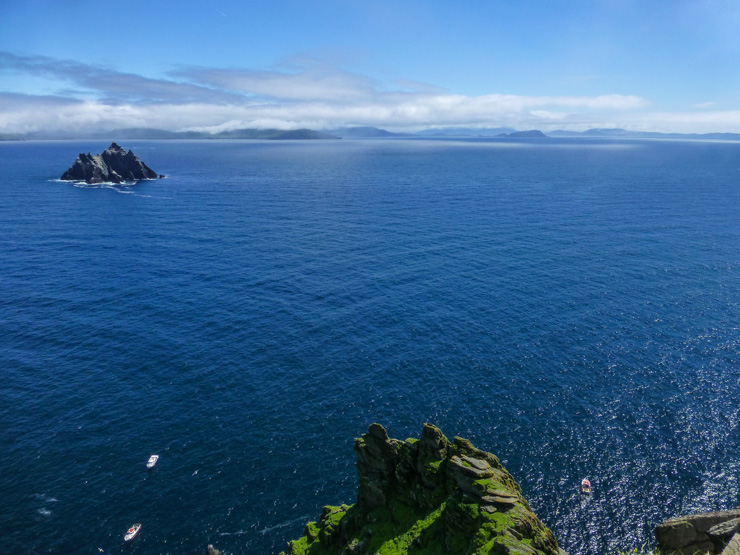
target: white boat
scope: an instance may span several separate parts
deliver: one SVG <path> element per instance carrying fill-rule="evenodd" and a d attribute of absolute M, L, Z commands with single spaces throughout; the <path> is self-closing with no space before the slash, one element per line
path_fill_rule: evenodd
<path fill-rule="evenodd" d="M 592 489 L 590 481 L 588 479 L 584 478 L 581 482 L 580 490 L 582 494 L 590 494 L 592 493 Z"/>
<path fill-rule="evenodd" d="M 146 465 L 147 468 L 150 469 L 154 467 L 156 465 L 159 458 L 159 455 L 154 454 L 150 456 Z"/>
<path fill-rule="evenodd" d="M 133 540 L 134 538 L 138 533 L 142 525 L 140 523 L 136 523 L 128 529 L 124 537 L 124 541 L 127 542 Z"/>

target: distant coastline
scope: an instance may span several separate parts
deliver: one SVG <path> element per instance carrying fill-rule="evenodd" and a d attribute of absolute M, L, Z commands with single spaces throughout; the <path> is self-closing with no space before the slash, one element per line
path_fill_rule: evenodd
<path fill-rule="evenodd" d="M 283 140 L 326 140 L 339 139 L 340 137 L 329 133 L 306 129 L 283 130 L 279 129 L 240 129 L 215 133 L 198 132 L 194 131 L 178 132 L 152 128 L 126 128 L 100 132 L 81 133 L 63 132 L 34 132 L 23 134 L 0 134 L 0 140 L 10 141 L 25 140 L 108 140 L 112 137 L 116 140 L 172 140 L 205 139 L 221 140 L 230 139 Z"/>
<path fill-rule="evenodd" d="M 227 140 L 333 140 L 346 138 L 359 139 L 394 138 L 496 138 L 500 139 L 523 138 L 600 138 L 633 139 L 652 138 L 657 139 L 722 140 L 735 141 L 740 140 L 740 133 L 711 133 L 697 134 L 667 133 L 643 131 L 632 131 L 616 128 L 595 128 L 580 132 L 576 131 L 557 130 L 546 133 L 539 130 L 517 130 L 503 127 L 491 128 L 469 128 L 453 127 L 428 129 L 412 133 L 394 132 L 379 128 L 363 126 L 331 129 L 321 131 L 310 129 L 294 129 L 290 130 L 245 128 L 215 133 L 188 131 L 179 132 L 152 128 L 126 128 L 100 132 L 54 132 L 0 133 L 0 141 L 49 140 Z"/>

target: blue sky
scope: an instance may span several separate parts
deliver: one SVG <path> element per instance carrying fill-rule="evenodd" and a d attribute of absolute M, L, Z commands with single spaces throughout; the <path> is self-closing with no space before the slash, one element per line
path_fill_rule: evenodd
<path fill-rule="evenodd" d="M 328 128 L 350 125 L 371 125 L 393 130 L 415 130 L 432 127 L 499 127 L 584 130 L 595 126 L 673 132 L 740 132 L 740 3 L 736 0 L 496 0 L 453 3 L 448 0 L 273 0 L 269 2 L 134 0 L 115 2 L 67 0 L 5 0 L 0 6 L 0 133 L 45 129 L 110 129 L 118 127 L 217 130 L 245 127 Z"/>

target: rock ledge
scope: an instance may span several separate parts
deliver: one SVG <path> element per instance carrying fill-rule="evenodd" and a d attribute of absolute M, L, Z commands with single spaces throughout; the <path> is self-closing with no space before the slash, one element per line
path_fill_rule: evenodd
<path fill-rule="evenodd" d="M 669 519 L 654 528 L 659 551 L 666 555 L 684 555 L 707 554 L 740 555 L 740 509 L 695 514 Z"/>

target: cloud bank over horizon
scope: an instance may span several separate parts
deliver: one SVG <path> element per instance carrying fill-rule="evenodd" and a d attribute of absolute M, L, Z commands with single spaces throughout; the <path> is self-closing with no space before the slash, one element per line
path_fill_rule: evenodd
<path fill-rule="evenodd" d="M 44 56 L 29 56 L 0 51 L 0 75 L 10 76 L 22 84 L 24 79 L 45 82 L 47 93 L 40 94 L 18 85 L 15 90 L 0 90 L 0 133 L 21 133 L 35 131 L 101 131 L 125 127 L 148 127 L 179 131 L 192 130 L 214 132 L 242 128 L 300 128 L 329 129 L 350 126 L 374 126 L 396 131 L 413 131 L 438 127 L 540 129 L 546 132 L 558 129 L 581 131 L 591 128 L 621 128 L 637 131 L 688 132 L 740 132 L 740 111 L 714 109 L 709 103 L 680 112 L 656 110 L 650 100 L 639 95 L 605 94 L 590 96 L 535 96 L 495 93 L 474 96 L 445 91 L 431 84 L 398 81 L 389 85 L 370 77 L 314 60 L 304 61 L 301 66 L 290 70 L 183 66 L 153 78 L 104 66 Z"/>

